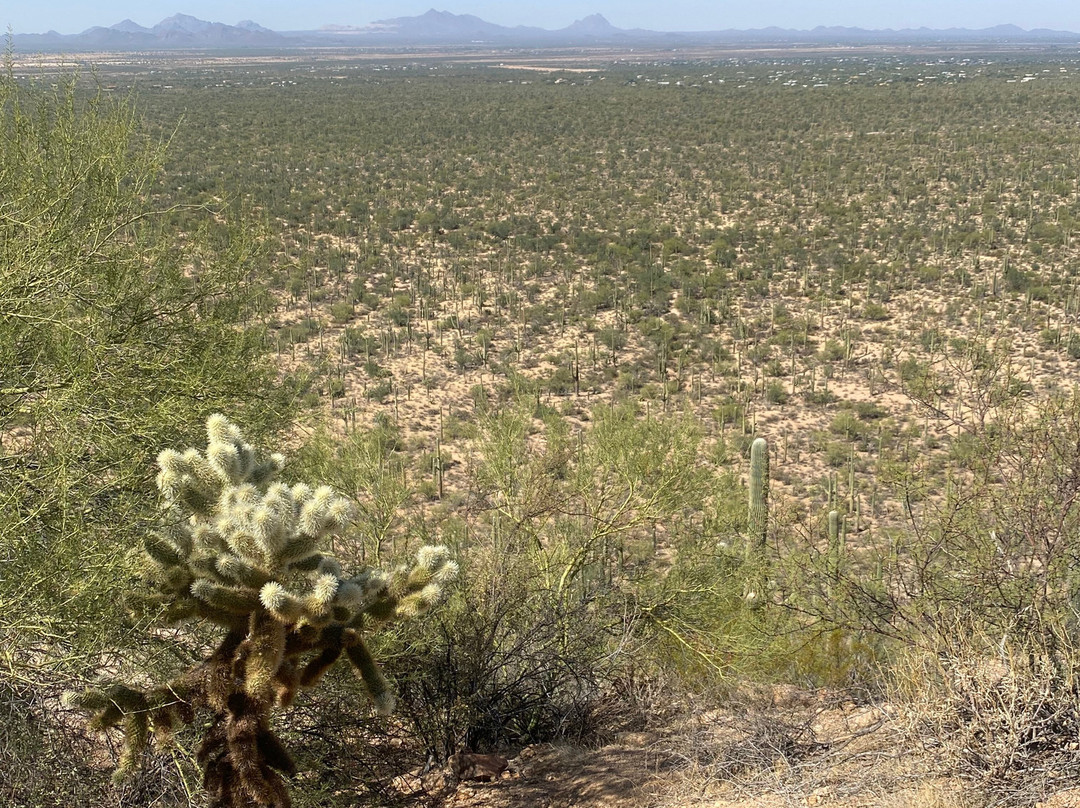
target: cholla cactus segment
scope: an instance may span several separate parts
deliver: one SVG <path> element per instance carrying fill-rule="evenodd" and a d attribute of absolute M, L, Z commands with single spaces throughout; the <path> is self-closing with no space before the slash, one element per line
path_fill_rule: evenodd
<path fill-rule="evenodd" d="M 416 558 L 418 566 L 433 571 L 438 569 L 445 565 L 449 560 L 449 550 L 444 546 L 437 546 L 427 545 L 420 548 L 417 554 Z"/>
<path fill-rule="evenodd" d="M 439 584 L 433 582 L 419 590 L 411 593 L 400 600 L 393 615 L 400 619 L 411 619 L 419 616 L 427 612 L 443 598 L 443 587 Z"/>
<path fill-rule="evenodd" d="M 234 484 L 243 479 L 243 464 L 241 460 L 240 448 L 236 444 L 218 443 L 212 443 L 207 448 L 207 458 L 212 469 L 225 484 Z"/>
<path fill-rule="evenodd" d="M 125 738 L 125 744 L 113 777 L 114 781 L 121 781 L 136 767 L 145 752 L 149 739 L 149 718 L 146 712 L 135 712 L 126 715 L 124 720 Z"/>
<path fill-rule="evenodd" d="M 257 590 L 269 581 L 270 577 L 264 570 L 240 557 L 230 553 L 225 553 L 217 558 L 216 568 L 221 575 L 242 586 Z"/>
<path fill-rule="evenodd" d="M 311 687 L 318 684 L 324 674 L 338 659 L 344 649 L 342 645 L 337 644 L 326 647 L 319 656 L 307 663 L 300 674 L 300 684 L 304 687 Z"/>
<path fill-rule="evenodd" d="M 314 495 L 314 491 L 309 485 L 302 483 L 291 486 L 290 493 L 297 509 L 298 509 L 312 499 Z"/>
<path fill-rule="evenodd" d="M 381 715 L 388 715 L 393 712 L 396 702 L 388 682 L 362 640 L 346 649 L 346 654 L 357 670 L 374 705 L 377 713 Z"/>
<path fill-rule="evenodd" d="M 185 470 L 182 454 L 172 449 L 166 449 L 159 453 L 157 461 L 160 470 L 157 476 L 157 486 L 164 496 L 170 499 L 175 498 Z"/>
<path fill-rule="evenodd" d="M 327 532 L 344 528 L 352 519 L 352 507 L 348 501 L 336 495 L 332 489 L 327 486 L 320 486 L 301 507 L 297 524 L 297 530 L 301 535 L 320 536 Z"/>
<path fill-rule="evenodd" d="M 302 600 L 286 590 L 281 584 L 274 580 L 265 584 L 260 591 L 259 598 L 263 606 L 279 620 L 284 623 L 296 623 L 304 617 L 306 611 Z"/>
<path fill-rule="evenodd" d="M 270 456 L 269 460 L 261 462 L 255 462 L 252 470 L 248 476 L 249 481 L 257 485 L 264 485 L 276 477 L 283 469 L 285 465 L 285 457 L 279 453 L 275 453 Z"/>
<path fill-rule="evenodd" d="M 203 579 L 195 581 L 191 587 L 191 593 L 197 598 L 220 610 L 237 615 L 244 615 L 249 614 L 255 610 L 259 604 L 259 597 L 252 589 L 222 585 Z"/>
<path fill-rule="evenodd" d="M 329 525 L 331 529 L 338 530 L 344 529 L 354 521 L 355 517 L 355 508 L 349 500 L 339 497 L 332 501 L 327 511 Z"/>
<path fill-rule="evenodd" d="M 181 565 L 185 559 L 185 554 L 177 546 L 160 534 L 152 534 L 144 539 L 144 548 L 151 559 L 166 569 Z"/>
<path fill-rule="evenodd" d="M 178 566 L 165 570 L 162 574 L 158 583 L 159 589 L 163 592 L 182 599 L 189 593 L 190 587 L 194 581 L 194 577 L 189 569 Z"/>
<path fill-rule="evenodd" d="M 317 613 L 323 614 L 328 610 L 337 593 L 340 582 L 339 578 L 332 574 L 321 574 L 315 580 L 311 595 L 311 601 L 315 606 Z"/>
<path fill-rule="evenodd" d="M 207 421 L 207 435 L 210 443 L 225 443 L 240 444 L 243 439 L 240 428 L 234 424 L 223 414 L 215 413 L 210 416 Z"/>
<path fill-rule="evenodd" d="M 190 555 L 194 545 L 192 525 L 178 509 L 170 507 L 155 534 L 175 547 L 182 558 L 186 558 Z"/>
<path fill-rule="evenodd" d="M 285 625 L 268 612 L 256 611 L 251 614 L 247 643 L 247 655 L 244 673 L 244 688 L 247 695 L 263 703 L 270 703 L 272 699 L 274 679 L 283 663 L 286 641 Z"/>
<path fill-rule="evenodd" d="M 354 610 L 363 604 L 365 597 L 365 593 L 362 587 L 350 580 L 341 580 L 338 586 L 335 601 L 336 604 L 345 608 Z"/>
<path fill-rule="evenodd" d="M 318 539 L 312 536 L 300 535 L 290 539 L 275 556 L 275 560 L 282 569 L 289 568 L 304 572 L 311 572 L 317 570 L 322 558 L 322 554 L 318 552 Z"/>
<path fill-rule="evenodd" d="M 331 575 L 337 578 L 341 578 L 343 573 L 342 568 L 338 560 L 330 556 L 323 556 L 318 565 L 318 572 L 323 575 Z"/>
<path fill-rule="evenodd" d="M 458 571 L 445 547 L 421 547 L 414 567 L 403 567 L 391 576 L 369 568 L 349 579 L 336 559 L 320 551 L 320 543 L 332 532 L 344 529 L 354 519 L 354 506 L 328 486 L 289 485 L 275 480 L 285 461 L 279 454 L 261 461 L 238 428 L 224 416 L 216 413 L 207 421 L 207 449 L 165 450 L 158 456 L 160 486 L 169 510 L 171 527 L 146 540 L 147 553 L 158 567 L 159 590 L 185 605 L 173 611 L 178 615 L 194 612 L 211 615 L 228 625 L 260 608 L 284 624 L 325 626 L 339 620 L 343 625 L 360 626 L 366 613 L 378 621 L 421 614 L 437 602 Z M 297 576 L 308 576 L 308 585 L 298 585 Z"/>
<path fill-rule="evenodd" d="M 386 593 L 390 583 L 390 579 L 387 574 L 379 570 L 372 568 L 366 568 L 349 580 L 360 588 L 365 598 L 372 598 Z"/>
<path fill-rule="evenodd" d="M 262 504 L 277 519 L 286 522 L 290 516 L 294 516 L 294 510 L 296 498 L 290 486 L 280 482 L 275 482 L 266 487 L 262 500 Z"/>
<path fill-rule="evenodd" d="M 265 555 L 271 557 L 282 549 L 287 536 L 289 526 L 279 513 L 274 511 L 264 503 L 253 510 L 250 519 L 253 535 Z"/>
<path fill-rule="evenodd" d="M 195 485 L 185 484 L 178 489 L 176 496 L 176 502 L 196 514 L 203 516 L 210 515 L 216 502 L 214 497 Z M 190 478 L 186 474 L 184 480 L 190 482 Z"/>
<path fill-rule="evenodd" d="M 436 570 L 432 577 L 433 582 L 439 584 L 444 590 L 457 579 L 460 570 L 457 562 L 448 562 Z"/>
<path fill-rule="evenodd" d="M 185 466 L 182 454 L 176 450 L 170 449 L 165 449 L 160 452 L 157 457 L 157 463 L 160 469 L 160 473 L 166 475 L 173 477 L 177 477 L 181 475 L 185 472 Z"/>
<path fill-rule="evenodd" d="M 183 460 L 187 467 L 185 475 L 193 478 L 194 482 L 205 490 L 211 492 L 220 488 L 222 480 L 219 472 L 209 458 L 201 453 L 197 449 L 189 448 L 183 455 Z"/>
<path fill-rule="evenodd" d="M 431 586 L 440 591 L 457 577 L 458 571 L 457 564 L 449 560 L 449 553 L 446 547 L 439 546 L 424 546 L 417 552 L 417 564 L 408 574 L 403 588 L 404 592 L 409 593 L 415 592 Z"/>
<path fill-rule="evenodd" d="M 227 550 L 227 545 L 223 538 L 214 530 L 212 525 L 204 522 L 198 522 L 190 526 L 190 535 L 192 546 L 199 547 L 211 552 L 218 552 Z"/>
<path fill-rule="evenodd" d="M 432 581 L 444 586 L 454 581 L 459 573 L 459 568 L 456 562 L 450 561 L 449 550 L 443 546 L 425 546 L 418 551 L 417 558 L 418 566 L 424 567 L 430 571 Z"/>
<path fill-rule="evenodd" d="M 168 604 L 162 616 L 162 620 L 167 624 L 175 623 L 195 617 L 199 614 L 201 601 L 189 597 L 175 600 Z"/>
<path fill-rule="evenodd" d="M 141 692 L 120 684 L 109 686 L 106 690 L 90 689 L 81 693 L 64 693 L 63 700 L 66 704 L 90 710 L 102 711 L 114 706 L 122 714 L 146 710 L 148 705 L 145 695 Z"/>

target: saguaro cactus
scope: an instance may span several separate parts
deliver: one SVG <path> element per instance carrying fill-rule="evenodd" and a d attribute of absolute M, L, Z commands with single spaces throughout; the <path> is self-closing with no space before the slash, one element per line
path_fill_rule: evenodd
<path fill-rule="evenodd" d="M 758 437 L 751 444 L 749 486 L 749 537 L 748 550 L 751 555 L 764 557 L 767 539 L 768 525 L 769 455 L 766 438 Z"/>
<path fill-rule="evenodd" d="M 829 539 L 828 548 L 829 568 L 830 576 L 835 577 L 839 575 L 844 560 L 846 539 L 846 519 L 836 509 L 828 512 L 828 529 Z"/>
<path fill-rule="evenodd" d="M 261 462 L 236 426 L 219 414 L 207 420 L 207 450 L 162 451 L 157 482 L 167 510 L 161 528 L 145 540 L 148 571 L 169 619 L 203 618 L 225 627 L 226 635 L 207 660 L 165 685 L 145 691 L 119 684 L 69 696 L 69 702 L 93 712 L 92 726 L 102 729 L 122 724 L 127 735 L 118 770 L 120 775 L 138 764 L 152 730 L 166 739 L 177 721 L 191 724 L 200 710 L 213 713 L 198 754 L 212 808 L 287 808 L 291 803 L 279 772 L 292 773 L 295 764 L 269 726 L 272 710 L 290 705 L 299 687 L 313 687 L 342 654 L 353 664 L 380 714 L 393 710 L 394 700 L 388 684 L 364 642 L 363 633 L 382 622 L 419 615 L 438 602 L 457 571 L 445 548 L 427 546 L 419 550 L 415 565 L 387 574 L 368 567 L 348 577 L 337 560 L 319 549 L 323 539 L 351 522 L 352 505 L 325 486 L 289 485 L 275 480 L 285 460 L 277 454 Z"/>
<path fill-rule="evenodd" d="M 748 604 L 755 608 L 760 607 L 765 601 L 765 584 L 767 573 L 768 495 L 769 481 L 769 458 L 767 439 L 759 437 L 752 442 L 750 456 L 748 530 L 746 546 L 747 557 L 750 573 L 747 580 L 745 597 Z"/>

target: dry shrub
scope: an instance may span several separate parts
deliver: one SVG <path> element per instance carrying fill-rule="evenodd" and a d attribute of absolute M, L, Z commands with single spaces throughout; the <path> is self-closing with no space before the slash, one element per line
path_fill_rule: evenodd
<path fill-rule="evenodd" d="M 1061 790 L 1080 784 L 1080 681 L 1076 672 L 1077 650 L 1070 644 L 1068 633 L 1052 626 L 1038 640 L 991 642 L 987 636 L 959 629 L 951 646 L 936 653 L 922 653 L 897 670 L 898 699 L 908 706 L 908 727 L 915 740 L 940 760 L 950 773 L 962 779 L 986 808 L 1032 805 Z"/>
<path fill-rule="evenodd" d="M 978 808 L 970 796 L 960 792 L 950 780 L 933 780 L 882 797 L 876 804 L 876 808 Z"/>
<path fill-rule="evenodd" d="M 0 671 L 0 805 L 30 808 L 66 808 L 70 806 L 94 805 L 104 808 L 128 808 L 190 806 L 190 790 L 195 782 L 194 772 L 183 772 L 175 756 L 166 753 L 149 756 L 136 776 L 121 784 L 113 784 L 110 778 L 118 751 L 112 741 L 85 730 L 83 718 L 60 704 L 60 693 L 68 683 L 49 673 L 37 672 L 34 681 L 10 671 Z"/>
<path fill-rule="evenodd" d="M 710 768 L 715 778 L 732 780 L 766 770 L 783 769 L 797 764 L 822 748 L 816 739 L 810 722 L 795 723 L 773 714 L 758 713 L 736 717 L 734 738 L 717 746 Z"/>
<path fill-rule="evenodd" d="M 824 748 L 815 735 L 812 725 L 812 716 L 797 716 L 785 711 L 729 704 L 725 708 L 703 711 L 695 710 L 661 739 L 651 744 L 650 751 L 658 764 L 663 763 L 665 775 L 653 785 L 657 804 L 674 806 L 697 802 L 716 788 L 730 788 L 746 797 L 766 794 L 775 801 L 786 795 L 798 801 L 804 793 L 803 768 Z"/>
<path fill-rule="evenodd" d="M 617 655 L 610 652 L 626 630 L 619 610 L 604 608 L 606 601 L 562 597 L 549 589 L 535 558 L 523 552 L 496 553 L 480 547 L 462 561 L 466 572 L 444 608 L 432 616 L 412 635 L 394 634 L 378 648 L 389 672 L 395 679 L 399 695 L 398 714 L 423 749 L 423 756 L 441 762 L 458 750 L 509 752 L 534 743 L 562 740 L 578 743 L 603 741 L 630 723 L 641 723 L 633 713 L 633 683 L 621 678 Z"/>

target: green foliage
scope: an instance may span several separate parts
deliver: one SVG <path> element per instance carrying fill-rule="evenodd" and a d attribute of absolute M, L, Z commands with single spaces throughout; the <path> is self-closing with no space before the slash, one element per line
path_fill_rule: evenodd
<path fill-rule="evenodd" d="M 143 494 L 156 445 L 187 438 L 192 410 L 201 417 L 225 407 L 244 413 L 259 434 L 286 420 L 292 405 L 274 393 L 258 330 L 249 323 L 255 288 L 248 276 L 260 259 L 259 244 L 250 231 L 215 224 L 208 210 L 181 236 L 172 215 L 147 203 L 157 189 L 165 149 L 146 135 L 130 104 L 63 74 L 52 84 L 16 79 L 8 65 L 0 75 L 0 319 L 0 528 L 6 568 L 0 579 L 0 629 L 16 647 L 28 647 L 60 632 L 69 637 L 74 659 L 108 633 L 116 640 L 124 614 L 108 606 L 110 591 L 125 577 L 124 550 L 134 546 L 151 511 Z M 52 642 L 47 653 L 66 653 Z"/>
<path fill-rule="evenodd" d="M 770 403 L 778 404 L 782 405 L 787 403 L 790 397 L 786 386 L 783 382 L 777 381 L 772 381 L 767 384 L 765 395 L 765 400 Z"/>
<path fill-rule="evenodd" d="M 863 315 L 865 319 L 873 321 L 884 321 L 890 319 L 891 315 L 886 307 L 880 303 L 870 302 L 864 306 Z"/>
<path fill-rule="evenodd" d="M 484 416 L 477 428 L 478 452 L 471 481 L 475 511 L 444 521 L 441 534 L 459 545 L 466 580 L 438 613 L 407 634 L 392 632 L 379 648 L 401 689 L 401 711 L 430 754 L 440 759 L 463 748 L 498 748 L 563 738 L 599 738 L 622 722 L 639 721 L 649 706 L 631 704 L 622 688 L 627 680 L 660 672 L 713 686 L 756 655 L 761 643 L 743 613 L 741 559 L 731 540 L 745 525 L 745 512 L 736 505 L 745 491 L 734 476 L 714 474 L 704 462 L 700 432 L 689 419 L 673 416 L 644 420 L 634 407 L 598 408 L 590 416 L 588 427 L 576 435 L 559 416 L 536 420 L 527 401 Z M 658 532 L 676 555 L 675 568 L 657 572 Z"/>
<path fill-rule="evenodd" d="M 220 408 L 240 412 L 260 436 L 280 428 L 294 409 L 289 388 L 278 389 L 264 356 L 263 335 L 255 320 L 261 288 L 251 278 L 264 261 L 260 231 L 234 210 L 180 207 L 154 200 L 163 190 L 164 145 L 151 137 L 130 102 L 66 72 L 36 81 L 16 77 L 9 62 L 0 69 L 0 406 L 0 646 L 0 691 L 5 693 L 0 765 L 5 771 L 5 799 L 19 805 L 104 804 L 113 798 L 99 768 L 88 764 L 101 752 L 55 712 L 58 690 L 98 669 L 106 653 L 139 658 L 152 668 L 164 658 L 153 641 L 129 642 L 136 616 L 124 594 L 134 573 L 128 552 L 139 544 L 156 509 L 145 493 L 152 480 L 151 464 L 158 447 L 189 439 L 193 412 L 198 419 Z M 183 780 L 175 770 L 161 774 L 161 794 L 183 794 Z M 148 728 L 135 713 L 123 718 L 138 748 Z M 121 788 L 115 798 L 136 800 L 134 785 Z"/>

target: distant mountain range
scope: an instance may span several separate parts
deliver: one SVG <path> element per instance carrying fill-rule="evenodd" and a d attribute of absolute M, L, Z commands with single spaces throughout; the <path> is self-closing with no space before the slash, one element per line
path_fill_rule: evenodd
<path fill-rule="evenodd" d="M 248 20 L 234 25 L 204 21 L 188 15 L 175 14 L 148 29 L 128 19 L 108 27 L 94 26 L 78 34 L 64 35 L 51 31 L 41 34 L 14 34 L 13 43 L 16 50 L 25 51 L 42 50 L 91 51 L 230 48 L 263 48 L 288 47 L 290 39 Z"/>
<path fill-rule="evenodd" d="M 52 31 L 41 34 L 14 34 L 13 45 L 18 51 L 103 51 L 185 49 L 270 49 L 317 46 L 400 47 L 433 45 L 452 46 L 554 47 L 567 46 L 647 46 L 672 47 L 715 44 L 830 44 L 1059 42 L 1078 43 L 1080 34 L 1045 29 L 1025 30 L 1010 24 L 981 29 L 935 29 L 869 30 L 858 28 L 820 26 L 810 30 L 796 30 L 773 27 L 745 30 L 670 32 L 615 28 L 601 14 L 593 14 L 557 30 L 523 26 L 508 27 L 490 23 L 472 15 L 459 15 L 433 9 L 422 15 L 381 20 L 362 26 L 329 25 L 317 30 L 276 32 L 247 19 L 234 25 L 205 21 L 179 13 L 147 29 L 128 19 L 108 27 L 95 26 L 79 34 L 65 35 Z"/>

